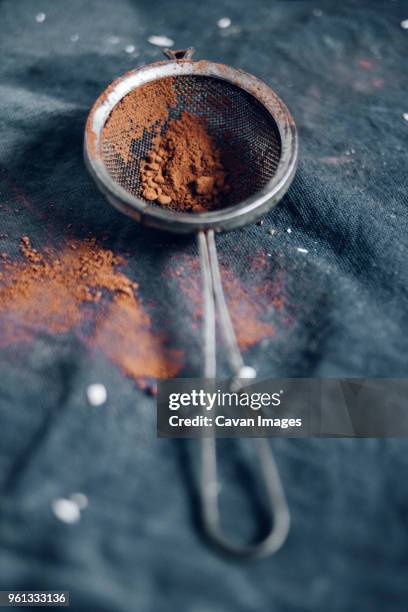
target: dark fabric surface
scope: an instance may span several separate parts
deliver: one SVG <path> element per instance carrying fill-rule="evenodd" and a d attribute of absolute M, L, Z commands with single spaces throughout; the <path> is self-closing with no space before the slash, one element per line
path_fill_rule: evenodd
<path fill-rule="evenodd" d="M 0 3 L 0 250 L 16 256 L 20 235 L 30 235 L 37 249 L 69 237 L 108 236 L 105 244 L 119 254 L 128 253 L 127 274 L 139 283 L 144 304 L 155 303 L 155 322 L 166 331 L 172 345 L 186 350 L 185 376 L 200 372 L 199 329 L 191 324 L 191 306 L 166 271 L 175 266 L 181 254 L 196 255 L 194 242 L 143 229 L 108 206 L 86 172 L 82 159 L 83 126 L 91 104 L 110 81 L 133 66 L 158 59 L 161 52 L 146 41 L 152 33 L 173 37 L 177 49 L 194 44 L 198 57 L 221 61 L 253 73 L 275 88 L 292 112 L 300 133 L 300 166 L 289 193 L 262 226 L 256 225 L 217 238 L 221 259 L 245 282 L 253 252 L 269 253 L 267 278 L 284 278 L 285 317 L 271 310 L 266 319 L 276 326 L 275 336 L 252 347 L 246 357 L 262 376 L 329 377 L 403 377 L 407 375 L 407 123 L 402 114 L 408 112 L 406 69 L 408 34 L 399 24 L 408 17 L 408 4 L 401 2 L 215 1 L 193 2 L 11 0 Z M 155 439 L 155 403 L 101 354 L 89 352 L 72 333 L 56 336 L 43 334 L 29 344 L 1 349 L 0 542 L 1 589 L 68 589 L 73 610 L 140 611 L 185 610 L 192 612 L 375 610 L 402 611 L 407 609 L 408 520 L 407 447 L 405 440 L 278 440 L 273 443 L 293 516 L 287 545 L 274 557 L 251 564 L 236 564 L 214 555 L 198 536 L 191 472 L 195 444 Z M 90 502 L 77 526 L 60 523 L 51 512 L 51 500 L 75 491 L 87 493 Z M 232 530 L 245 532 L 250 511 L 236 491 L 226 487 L 224 501 Z M 224 477 L 242 481 L 246 446 L 220 445 L 222 459 L 234 457 Z M 85 387 L 94 381 L 105 383 L 110 399 L 104 407 L 91 410 L 85 400 Z M 232 28 L 219 30 L 217 19 L 230 16 Z M 128 43 L 136 46 L 137 57 L 123 51 Z M 41 11 L 47 15 L 43 24 L 34 19 Z"/>

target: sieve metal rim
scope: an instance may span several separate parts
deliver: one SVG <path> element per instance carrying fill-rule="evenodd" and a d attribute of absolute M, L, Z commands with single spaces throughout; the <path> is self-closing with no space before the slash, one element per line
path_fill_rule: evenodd
<path fill-rule="evenodd" d="M 298 140 L 295 122 L 286 106 L 275 92 L 262 81 L 250 74 L 223 64 L 200 60 L 183 59 L 157 62 L 139 67 L 124 74 L 112 82 L 98 98 L 91 109 L 86 123 L 84 143 L 84 154 L 85 162 L 98 187 L 112 205 L 125 214 L 144 224 L 164 230 L 179 233 L 194 233 L 201 230 L 212 229 L 216 231 L 230 230 L 255 221 L 276 205 L 289 188 L 296 170 L 298 154 Z M 281 142 L 281 156 L 275 173 L 262 190 L 237 204 L 214 211 L 203 213 L 182 213 L 164 208 L 152 206 L 133 195 L 114 181 L 110 175 L 103 161 L 101 149 L 101 137 L 103 128 L 112 110 L 121 99 L 137 87 L 158 79 L 179 76 L 199 76 L 215 78 L 226 81 L 244 90 L 258 100 L 272 117 L 278 129 Z"/>

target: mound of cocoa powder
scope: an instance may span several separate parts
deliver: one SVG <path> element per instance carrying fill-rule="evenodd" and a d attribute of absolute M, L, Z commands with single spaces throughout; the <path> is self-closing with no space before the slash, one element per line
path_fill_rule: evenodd
<path fill-rule="evenodd" d="M 141 162 L 140 169 L 141 194 L 147 200 L 181 211 L 203 212 L 219 207 L 222 203 L 222 197 L 230 192 L 230 187 L 222 161 L 221 151 L 207 130 L 207 123 L 205 118 L 183 111 L 179 119 L 171 120 L 163 135 L 156 135 L 146 159 Z"/>

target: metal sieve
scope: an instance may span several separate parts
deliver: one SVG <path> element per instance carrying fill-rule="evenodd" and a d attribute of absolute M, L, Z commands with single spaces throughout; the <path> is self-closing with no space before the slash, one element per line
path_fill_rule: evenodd
<path fill-rule="evenodd" d="M 216 375 L 216 308 L 228 359 L 237 385 L 244 379 L 256 377 L 254 369 L 245 366 L 239 349 L 223 291 L 215 244 L 215 232 L 232 229 L 253 222 L 277 204 L 289 187 L 296 171 L 298 148 L 295 123 L 283 102 L 266 84 L 249 74 L 222 64 L 191 60 L 193 48 L 179 51 L 163 50 L 168 60 L 140 67 L 125 74 L 113 82 L 96 101 L 87 120 L 84 147 L 85 161 L 98 186 L 112 205 L 141 223 L 167 231 L 197 234 L 203 285 L 204 317 L 203 331 L 204 349 L 204 376 L 212 380 Z M 140 163 L 151 147 L 155 129 L 165 132 L 169 120 L 179 117 L 182 111 L 205 117 L 209 133 L 217 143 L 228 146 L 229 154 L 225 166 L 231 189 L 221 209 L 203 213 L 187 213 L 157 206 L 143 199 L 139 177 Z M 263 540 L 247 544 L 236 543 L 224 534 L 220 525 L 216 447 L 214 436 L 201 439 L 201 465 L 200 488 L 203 527 L 208 537 L 222 550 L 233 556 L 246 557 L 264 556 L 276 551 L 285 540 L 289 527 L 289 513 L 277 469 L 266 438 L 254 438 L 258 454 L 271 516 L 271 529 Z M 134 117 L 128 109 L 136 106 L 142 86 L 163 83 L 163 79 L 172 79 L 176 98 L 165 118 L 155 117 L 135 138 Z M 118 127 L 106 134 L 106 127 L 113 117 Z M 246 172 L 236 172 L 238 158 Z M 132 104 L 123 104 L 131 97 Z"/>

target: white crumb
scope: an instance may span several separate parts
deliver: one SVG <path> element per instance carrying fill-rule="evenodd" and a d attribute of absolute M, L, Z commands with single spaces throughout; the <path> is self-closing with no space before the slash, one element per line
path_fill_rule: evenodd
<path fill-rule="evenodd" d="M 86 392 L 88 401 L 90 405 L 94 406 L 98 406 L 102 405 L 106 402 L 107 398 L 107 393 L 106 389 L 104 385 L 99 383 L 95 383 L 88 386 Z"/>
<path fill-rule="evenodd" d="M 147 39 L 150 44 L 161 47 L 170 47 L 174 45 L 174 41 L 170 38 L 166 36 L 156 35 L 152 35 Z"/>
<path fill-rule="evenodd" d="M 67 499 L 62 498 L 58 498 L 53 500 L 51 505 L 54 515 L 61 521 L 69 524 L 73 524 L 79 522 L 80 518 L 80 510 L 78 506 L 74 501 Z"/>
<path fill-rule="evenodd" d="M 219 19 L 217 23 L 218 27 L 221 29 L 225 29 L 231 26 L 231 19 L 228 17 L 224 17 L 220 19 Z"/>

